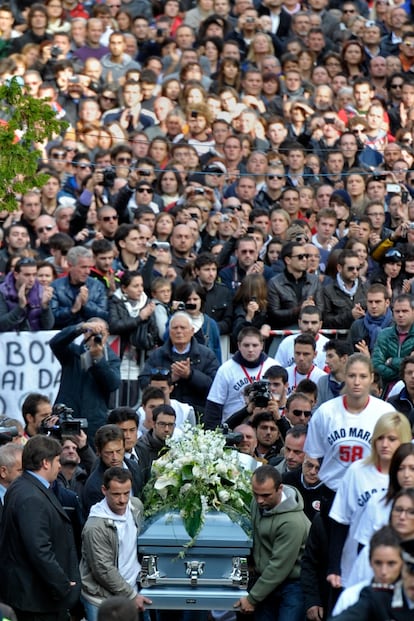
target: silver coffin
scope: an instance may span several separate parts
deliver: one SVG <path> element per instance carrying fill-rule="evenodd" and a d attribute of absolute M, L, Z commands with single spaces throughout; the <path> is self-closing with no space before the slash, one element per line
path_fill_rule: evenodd
<path fill-rule="evenodd" d="M 140 594 L 149 597 L 153 603 L 149 608 L 180 610 L 190 609 L 197 610 L 230 610 L 239 598 L 247 595 L 248 570 L 247 561 L 252 545 L 251 539 L 239 525 L 233 522 L 226 514 L 214 511 L 207 514 L 205 524 L 191 547 L 185 548 L 190 539 L 178 512 L 167 513 L 155 517 L 138 537 L 138 547 L 142 565 Z M 184 552 L 183 559 L 178 555 Z"/>

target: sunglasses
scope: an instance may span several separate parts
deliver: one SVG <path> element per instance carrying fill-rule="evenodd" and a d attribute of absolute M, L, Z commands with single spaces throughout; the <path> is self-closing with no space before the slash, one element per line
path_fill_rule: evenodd
<path fill-rule="evenodd" d="M 310 418 L 312 414 L 311 410 L 306 410 L 294 409 L 292 412 L 293 415 L 298 417 L 303 415 L 304 417 L 309 418 Z"/>
<path fill-rule="evenodd" d="M 138 193 L 142 193 L 147 192 L 152 194 L 153 192 L 154 191 L 150 188 L 138 188 L 137 191 Z"/>
<path fill-rule="evenodd" d="M 47 225 L 43 227 L 40 227 L 35 231 L 39 234 L 50 231 L 55 227 L 52 225 Z"/>
<path fill-rule="evenodd" d="M 153 375 L 169 376 L 170 372 L 168 369 L 162 368 L 151 368 L 150 370 L 150 374 Z"/>
<path fill-rule="evenodd" d="M 83 170 L 89 168 L 91 168 L 91 164 L 78 164 L 78 168 L 82 169 Z"/>
<path fill-rule="evenodd" d="M 388 258 L 395 257 L 401 259 L 403 258 L 401 252 L 395 249 L 391 250 L 390 250 L 385 253 L 384 258 Z"/>
<path fill-rule="evenodd" d="M 360 267 L 358 266 L 347 266 L 347 270 L 350 271 L 360 271 Z"/>
<path fill-rule="evenodd" d="M 118 215 L 115 215 L 111 216 L 102 216 L 101 220 L 105 222 L 113 221 L 117 221 L 118 219 Z"/>
<path fill-rule="evenodd" d="M 112 97 L 104 95 L 101 95 L 101 98 L 107 101 L 115 102 L 117 99 L 116 97 Z"/>
<path fill-rule="evenodd" d="M 282 175 L 269 175 L 266 177 L 270 180 L 279 179 L 277 180 L 281 180 L 285 177 Z"/>
<path fill-rule="evenodd" d="M 117 160 L 117 162 L 121 163 L 130 164 L 132 160 L 132 158 L 126 157 L 118 157 Z"/>
<path fill-rule="evenodd" d="M 147 177 L 151 176 L 151 172 L 146 170 L 138 170 L 137 172 L 140 176 Z"/>
<path fill-rule="evenodd" d="M 303 254 L 291 255 L 291 258 L 298 258 L 300 260 L 308 259 L 309 257 L 309 255 L 304 253 Z"/>
<path fill-rule="evenodd" d="M 51 158 L 56 159 L 65 159 L 66 155 L 66 152 L 53 152 L 55 153 L 51 153 Z"/>
<path fill-rule="evenodd" d="M 37 264 L 35 260 L 33 258 L 29 257 L 25 257 L 23 258 L 18 260 L 15 266 L 15 268 L 16 270 L 16 267 L 27 266 L 37 266 Z"/>
<path fill-rule="evenodd" d="M 400 88 L 402 88 L 403 84 L 402 83 L 400 84 L 391 84 L 390 87 L 391 88 L 395 89 Z"/>

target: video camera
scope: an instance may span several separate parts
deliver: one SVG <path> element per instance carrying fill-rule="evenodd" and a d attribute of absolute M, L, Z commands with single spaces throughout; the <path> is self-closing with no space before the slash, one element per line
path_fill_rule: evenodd
<path fill-rule="evenodd" d="M 272 397 L 272 394 L 270 388 L 270 384 L 268 380 L 263 379 L 253 382 L 252 389 L 249 394 L 249 398 L 253 403 L 256 407 L 267 407 Z"/>
<path fill-rule="evenodd" d="M 86 418 L 74 418 L 73 416 L 74 410 L 68 407 L 64 404 L 55 404 L 52 409 L 52 414 L 43 420 L 39 429 L 39 433 L 52 436 L 60 440 L 65 435 L 79 435 L 82 429 L 86 432 L 88 426 L 88 422 Z M 51 425 L 50 422 L 53 417 L 57 417 L 59 419 Z"/>
<path fill-rule="evenodd" d="M 243 440 L 243 434 L 238 432 L 231 431 L 226 423 L 224 423 L 220 429 L 222 433 L 225 437 L 225 446 L 227 447 L 234 448 L 238 446 Z"/>
<path fill-rule="evenodd" d="M 0 417 L 0 447 L 10 442 L 12 442 L 15 437 L 18 437 L 19 433 L 17 427 L 13 425 L 7 425 L 7 421 L 13 422 L 7 417 Z"/>

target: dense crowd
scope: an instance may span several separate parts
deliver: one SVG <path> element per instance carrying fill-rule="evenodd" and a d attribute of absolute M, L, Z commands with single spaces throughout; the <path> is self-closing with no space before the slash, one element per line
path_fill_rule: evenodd
<path fill-rule="evenodd" d="M 0 6 L 0 83 L 17 76 L 29 96 L 46 100 L 67 127 L 49 142 L 39 143 L 39 171 L 48 173 L 48 183 L 21 195 L 17 212 L 0 211 L 0 332 L 56 330 L 49 344 L 62 368 L 57 399 L 80 421 L 69 423 L 35 384 L 19 411 L 0 419 L 3 441 L 10 423 L 17 427 L 15 441 L 0 448 L 0 565 L 13 568 L 0 583 L 0 597 L 16 610 L 18 621 L 65 621 L 69 608 L 74 619 L 96 620 L 100 604 L 112 595 L 128 597 L 139 611 L 151 603 L 136 588 L 140 565 L 134 541 L 142 526 L 144 488 L 150 478 L 152 462 L 166 449 L 166 440 L 201 421 L 207 430 L 222 426 L 237 432 L 240 459 L 252 472 L 253 567 L 248 595 L 235 602 L 240 613 L 254 613 L 256 621 L 321 621 L 336 613 L 340 619 L 412 619 L 414 604 L 414 450 L 411 442 L 414 419 L 414 18 L 412 4 L 386 0 L 284 0 L 107 0 L 101 3 L 73 0 L 14 0 Z M 180 612 L 157 611 L 157 621 L 181 619 Z M 59 442 L 44 434 L 60 424 Z"/>

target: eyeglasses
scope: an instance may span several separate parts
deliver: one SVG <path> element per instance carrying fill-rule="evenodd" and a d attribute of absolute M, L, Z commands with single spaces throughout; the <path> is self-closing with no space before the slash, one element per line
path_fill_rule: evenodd
<path fill-rule="evenodd" d="M 303 415 L 304 416 L 307 418 L 310 418 L 312 414 L 311 410 L 306 410 L 306 411 L 298 409 L 294 409 L 292 412 L 293 415 L 299 417 Z"/>
<path fill-rule="evenodd" d="M 130 164 L 132 160 L 132 158 L 128 157 L 118 157 L 116 161 L 120 163 Z"/>
<path fill-rule="evenodd" d="M 398 88 L 402 88 L 403 84 L 404 83 L 398 83 L 394 84 L 390 84 L 390 88 L 396 89 Z"/>
<path fill-rule="evenodd" d="M 308 259 L 309 257 L 310 256 L 306 253 L 301 254 L 303 253 L 295 255 L 291 255 L 291 258 L 298 258 L 300 260 Z"/>
<path fill-rule="evenodd" d="M 138 193 L 142 193 L 147 192 L 152 194 L 153 192 L 154 191 L 150 188 L 138 188 L 137 191 Z"/>
<path fill-rule="evenodd" d="M 118 219 L 118 215 L 114 215 L 110 216 L 102 216 L 101 220 L 105 222 L 113 221 L 117 221 Z"/>
<path fill-rule="evenodd" d="M 266 177 L 270 180 L 278 179 L 279 180 L 283 180 L 284 178 L 284 176 L 282 175 L 269 175 Z"/>
<path fill-rule="evenodd" d="M 398 515 L 402 515 L 404 512 L 408 517 L 413 518 L 414 516 L 414 508 L 408 509 L 404 508 L 400 506 L 395 506 L 392 508 L 392 512 L 396 513 Z"/>
<path fill-rule="evenodd" d="M 157 426 L 164 428 L 171 428 L 175 427 L 176 422 L 170 422 L 172 423 L 160 421 L 156 421 L 155 424 Z"/>
<path fill-rule="evenodd" d="M 360 271 L 360 266 L 348 266 L 345 268 L 349 271 Z"/>
<path fill-rule="evenodd" d="M 146 170 L 137 170 L 137 174 L 141 175 L 139 176 L 147 177 L 151 176 L 151 172 Z"/>
<path fill-rule="evenodd" d="M 107 101 L 115 101 L 118 99 L 114 96 L 115 97 L 112 97 L 105 95 L 104 96 L 102 93 L 101 98 Z"/>
<path fill-rule="evenodd" d="M 51 158 L 56 159 L 65 159 L 66 155 L 66 152 L 54 152 L 52 153 L 51 154 Z"/>
<path fill-rule="evenodd" d="M 53 230 L 54 226 L 52 225 L 47 225 L 43 227 L 40 227 L 35 231 L 39 234 Z"/>
<path fill-rule="evenodd" d="M 91 164 L 87 164 L 86 163 L 82 164 L 78 164 L 77 166 L 82 170 L 89 168 L 91 168 Z"/>
<path fill-rule="evenodd" d="M 153 375 L 157 375 L 166 376 L 170 375 L 170 371 L 168 369 L 164 368 L 151 368 L 150 370 L 150 374 Z"/>

